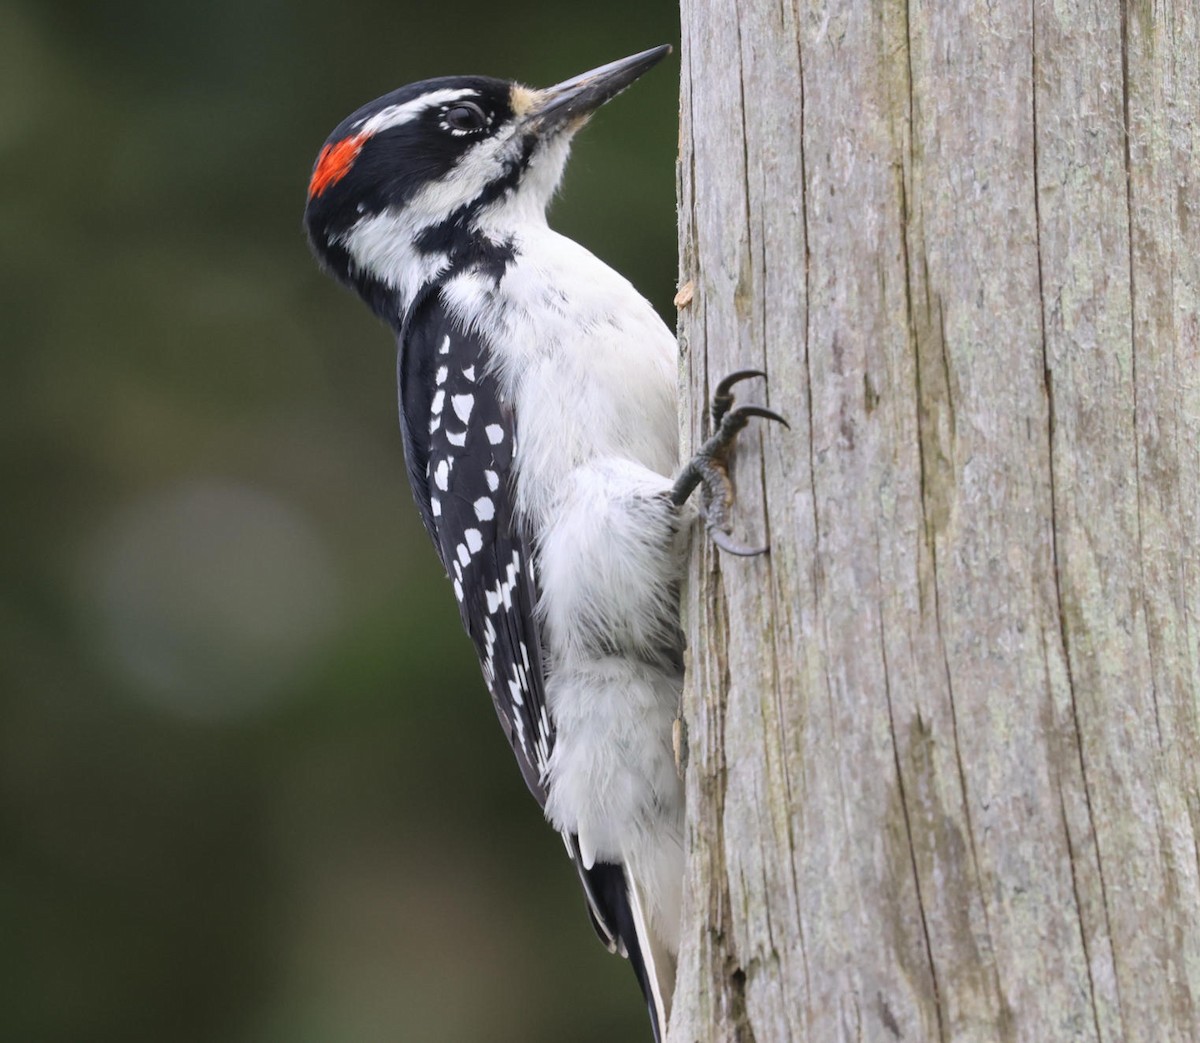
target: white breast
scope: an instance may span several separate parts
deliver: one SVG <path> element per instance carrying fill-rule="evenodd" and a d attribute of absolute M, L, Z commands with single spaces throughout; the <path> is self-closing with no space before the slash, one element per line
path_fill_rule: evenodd
<path fill-rule="evenodd" d="M 589 460 L 605 456 L 633 461 L 667 476 L 677 467 L 677 350 L 674 336 L 643 296 L 627 281 L 584 248 L 543 226 L 515 241 L 517 256 L 497 288 L 483 276 L 465 274 L 448 281 L 444 295 L 462 321 L 475 325 L 492 346 L 501 382 L 516 407 L 518 431 L 519 508 L 536 523 L 547 515 L 571 470 Z"/>

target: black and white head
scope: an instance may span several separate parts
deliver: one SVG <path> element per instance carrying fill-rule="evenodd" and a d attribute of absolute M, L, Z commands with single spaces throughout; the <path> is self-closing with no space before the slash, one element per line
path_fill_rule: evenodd
<path fill-rule="evenodd" d="M 616 61 L 542 90 L 488 77 L 447 77 L 412 83 L 365 105 L 342 122 L 328 138 L 317 159 L 309 185 L 305 222 L 312 249 L 334 276 L 357 290 L 380 315 L 393 322 L 425 283 L 460 265 L 504 265 L 511 259 L 513 238 L 524 224 L 545 222 L 545 210 L 560 180 L 573 135 L 594 111 L 669 53 L 665 45 Z"/>

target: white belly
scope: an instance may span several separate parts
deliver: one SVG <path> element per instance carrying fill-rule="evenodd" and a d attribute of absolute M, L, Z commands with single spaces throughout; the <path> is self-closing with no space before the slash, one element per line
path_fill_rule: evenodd
<path fill-rule="evenodd" d="M 678 463 L 677 350 L 674 337 L 644 298 L 623 278 L 575 243 L 546 229 L 517 244 L 518 258 L 496 288 L 479 276 L 462 276 L 448 283 L 446 297 L 462 316 L 474 316 L 493 341 L 494 364 L 516 412 L 517 509 L 536 537 L 548 708 L 556 729 L 546 814 L 557 828 L 578 835 L 584 859 L 625 864 L 643 881 L 659 907 L 647 910 L 661 937 L 676 935 L 682 860 L 683 795 L 671 748 L 672 723 L 677 712 L 682 677 L 669 655 L 678 627 L 678 587 L 684 559 L 686 521 L 666 499 Z"/>

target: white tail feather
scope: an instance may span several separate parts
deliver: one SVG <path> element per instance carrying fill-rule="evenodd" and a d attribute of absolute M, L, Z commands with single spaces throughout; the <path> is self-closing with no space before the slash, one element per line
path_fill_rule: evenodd
<path fill-rule="evenodd" d="M 651 926 L 647 913 L 645 900 L 638 882 L 626 866 L 625 875 L 632 914 L 639 948 L 651 988 L 653 1002 L 661 1035 L 665 1037 L 675 980 L 676 962 L 675 955 L 659 938 Z"/>

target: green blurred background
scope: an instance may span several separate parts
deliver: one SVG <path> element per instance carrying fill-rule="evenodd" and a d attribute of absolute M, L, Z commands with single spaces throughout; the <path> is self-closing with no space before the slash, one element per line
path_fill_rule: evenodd
<path fill-rule="evenodd" d="M 227 0 L 205 3 L 0 3 L 0 343 L 4 537 L 0 556 L 0 1040 L 276 1043 L 648 1040 L 633 974 L 595 941 L 561 844 L 528 797 L 496 723 L 447 586 L 408 497 L 396 424 L 391 337 L 358 302 L 317 272 L 299 225 L 310 164 L 328 131 L 357 105 L 409 80 L 456 72 L 512 76 L 539 86 L 678 36 L 675 6 L 626 0 L 598 5 Z M 554 223 L 626 273 L 669 315 L 676 268 L 673 193 L 678 68 L 674 57 L 601 114 L 579 140 Z"/>

